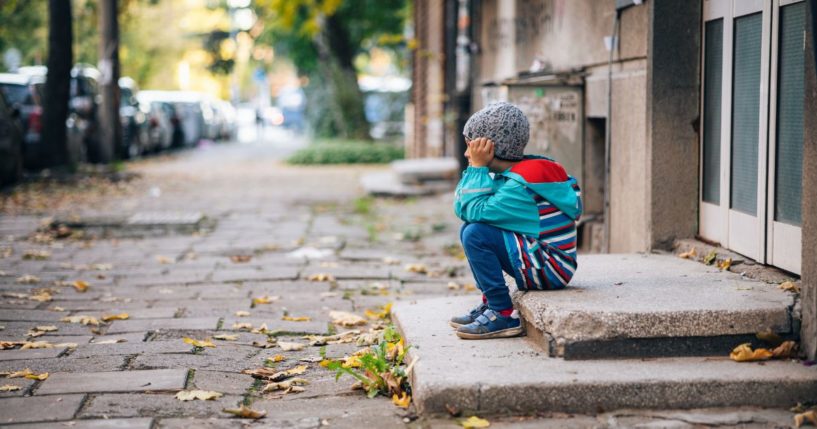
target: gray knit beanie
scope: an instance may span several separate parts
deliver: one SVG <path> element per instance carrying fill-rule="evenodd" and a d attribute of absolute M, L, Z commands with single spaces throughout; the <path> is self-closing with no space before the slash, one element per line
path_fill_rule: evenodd
<path fill-rule="evenodd" d="M 524 113 L 518 107 L 506 102 L 498 102 L 490 104 L 472 115 L 465 124 L 463 134 L 468 140 L 485 137 L 493 141 L 495 146 L 495 157 L 506 161 L 517 161 L 523 158 L 524 150 L 529 140 L 529 123 Z"/>

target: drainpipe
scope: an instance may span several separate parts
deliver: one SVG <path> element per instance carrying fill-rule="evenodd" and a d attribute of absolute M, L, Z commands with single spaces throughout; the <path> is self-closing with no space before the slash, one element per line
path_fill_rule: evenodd
<path fill-rule="evenodd" d="M 610 44 L 608 64 L 607 89 L 605 135 L 605 154 L 604 191 L 604 244 L 603 248 L 605 253 L 610 253 L 611 218 L 610 213 L 610 196 L 611 188 L 610 181 L 611 159 L 611 136 L 612 114 L 612 71 L 613 57 L 615 52 L 618 48 L 618 36 L 620 24 L 620 16 L 621 10 L 616 7 L 613 26 L 613 32 Z"/>

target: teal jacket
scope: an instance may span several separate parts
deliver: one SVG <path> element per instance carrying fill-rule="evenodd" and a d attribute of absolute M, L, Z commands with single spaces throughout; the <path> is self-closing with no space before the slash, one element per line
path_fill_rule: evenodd
<path fill-rule="evenodd" d="M 580 197 L 574 188 L 576 180 L 569 176 L 566 182 L 529 183 L 521 176 L 509 170 L 495 174 L 492 178 L 487 167 L 467 167 L 455 191 L 454 211 L 457 216 L 466 223 L 486 223 L 502 229 L 537 238 L 540 232 L 540 217 L 536 203 L 526 188 L 541 196 L 559 209 L 574 221 L 579 219 L 582 209 Z M 530 155 L 524 159 L 551 159 L 546 157 Z"/>

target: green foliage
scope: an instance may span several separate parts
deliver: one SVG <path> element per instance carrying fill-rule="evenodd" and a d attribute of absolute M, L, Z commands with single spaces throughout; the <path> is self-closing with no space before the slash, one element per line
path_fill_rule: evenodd
<path fill-rule="evenodd" d="M 379 343 L 353 355 L 340 359 L 327 358 L 325 349 L 321 349 L 321 356 L 324 360 L 319 365 L 335 373 L 335 379 L 337 380 L 344 375 L 350 376 L 359 382 L 362 388 L 370 398 L 381 395 L 399 394 L 409 390 L 407 369 L 403 364 L 410 346 L 405 346 L 402 338 L 393 326 L 388 325 L 383 332 L 382 339 Z"/>
<path fill-rule="evenodd" d="M 305 165 L 324 164 L 344 164 L 367 163 L 387 163 L 404 157 L 403 149 L 386 143 L 374 143 L 351 140 L 318 141 L 308 147 L 298 151 L 287 160 L 291 164 Z"/>
<path fill-rule="evenodd" d="M 46 59 L 47 45 L 48 6 L 46 1 L 39 0 L 35 1 L 29 0 L 5 0 L 0 2 L 0 52 L 4 52 L 11 47 L 18 49 L 22 55 L 21 65 L 44 64 Z M 0 69 L 4 69 L 4 65 L 0 61 Z"/>

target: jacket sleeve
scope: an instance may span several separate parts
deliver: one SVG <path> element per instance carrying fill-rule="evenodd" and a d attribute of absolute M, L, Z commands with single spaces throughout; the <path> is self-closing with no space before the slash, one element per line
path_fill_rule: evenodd
<path fill-rule="evenodd" d="M 523 186 L 514 180 L 509 180 L 499 186 L 489 175 L 487 167 L 474 168 L 469 166 L 456 189 L 454 207 L 456 215 L 462 220 L 469 223 L 486 223 L 500 228 L 525 234 L 538 233 L 535 225 L 531 224 L 531 219 L 535 219 L 538 225 L 538 214 L 535 203 L 525 190 Z"/>

